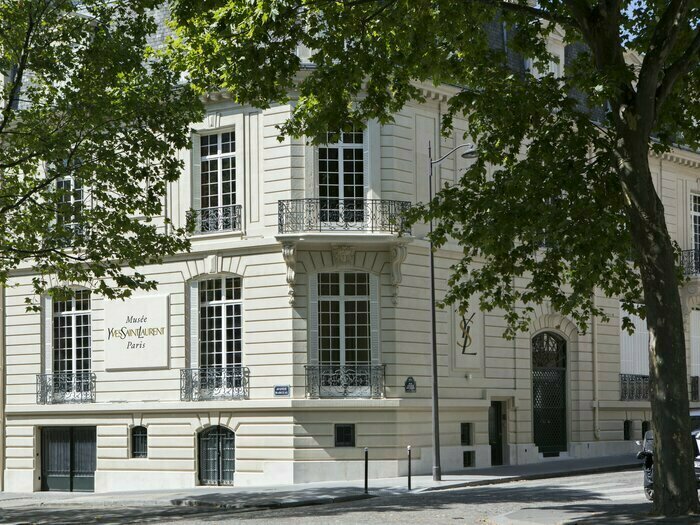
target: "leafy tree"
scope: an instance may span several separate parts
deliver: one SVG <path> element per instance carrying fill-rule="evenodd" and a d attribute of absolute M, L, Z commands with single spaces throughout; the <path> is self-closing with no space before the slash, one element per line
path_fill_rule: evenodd
<path fill-rule="evenodd" d="M 188 123 L 201 119 L 198 99 L 190 87 L 178 87 L 180 77 L 163 54 L 149 47 L 148 40 L 157 28 L 152 14 L 156 1 L 58 0 L 0 0 L 0 237 L 0 284 L 6 283 L 11 272 L 21 266 L 31 266 L 35 291 L 41 293 L 52 283 L 85 283 L 108 297 L 126 296 L 135 288 L 152 289 L 156 284 L 134 268 L 188 248 L 186 232 L 156 218 L 162 214 L 167 183 L 178 178 L 182 166 L 175 153 L 188 145 Z M 54 293 L 70 294 L 68 284 L 55 288 Z"/>
<path fill-rule="evenodd" d="M 198 90 L 228 89 L 238 102 L 264 107 L 275 101 L 294 100 L 295 110 L 281 130 L 288 134 L 318 137 L 341 122 L 360 123 L 371 117 L 385 123 L 410 100 L 423 100 L 418 82 L 463 86 L 450 100 L 442 131 L 449 134 L 455 115 L 469 116 L 469 136 L 478 144 L 479 158 L 455 186 L 443 190 L 414 216 L 438 221 L 433 241 L 440 245 L 450 236 L 464 247 L 464 257 L 453 268 L 447 302 L 462 302 L 478 291 L 483 308 L 503 308 L 510 324 L 509 335 L 526 326 L 531 305 L 545 301 L 585 329 L 591 316 L 607 317 L 591 299 L 593 289 L 621 299 L 627 311 L 646 315 L 650 336 L 650 373 L 657 474 L 655 511 L 673 515 L 695 511 L 698 504 L 689 434 L 686 358 L 676 250 L 667 229 L 663 205 L 655 189 L 649 165 L 650 154 L 668 151 L 676 141 L 696 149 L 700 138 L 700 74 L 698 70 L 700 1 L 694 0 L 503 0 L 259 0 L 255 1 L 213 0 L 198 2 L 179 0 L 174 4 L 181 40 L 174 46 Z M 547 37 L 559 27 L 576 56 L 561 78 L 550 73 L 535 76 L 513 68 L 527 56 L 538 70 L 548 72 Z M 301 70 L 296 48 L 301 44 L 312 50 L 313 68 Z M 499 44 L 492 29 L 502 26 L 508 37 Z M 497 166 L 489 177 L 486 167 Z M 641 310 L 633 303 L 643 298 Z"/>

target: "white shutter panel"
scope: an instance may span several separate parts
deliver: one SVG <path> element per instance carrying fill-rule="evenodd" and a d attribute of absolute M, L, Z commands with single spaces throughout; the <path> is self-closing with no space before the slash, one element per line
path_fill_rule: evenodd
<path fill-rule="evenodd" d="M 199 295 L 198 293 L 199 285 L 198 281 L 191 281 L 189 285 L 189 358 L 191 368 L 199 368 Z"/>
<path fill-rule="evenodd" d="M 53 372 L 53 347 L 52 345 L 53 321 L 52 317 L 53 313 L 53 299 L 48 295 L 42 295 L 42 326 L 44 353 L 43 373 L 49 374 Z"/>
<path fill-rule="evenodd" d="M 634 374 L 649 375 L 649 359 L 648 354 L 649 338 L 646 321 L 638 316 L 632 316 L 635 324 L 635 354 L 634 352 L 635 363 Z"/>
<path fill-rule="evenodd" d="M 690 364 L 691 376 L 700 376 L 700 311 L 696 310 L 691 310 L 690 317 L 690 350 L 691 348 Z"/>
<path fill-rule="evenodd" d="M 317 273 L 308 276 L 308 295 L 309 299 L 308 310 L 308 335 L 309 339 L 307 343 L 308 352 L 307 361 L 309 365 L 318 365 L 318 277 Z"/>
<path fill-rule="evenodd" d="M 371 334 L 371 362 L 373 365 L 377 365 L 381 363 L 380 345 L 380 297 L 379 288 L 380 290 L 379 276 L 370 274 L 369 278 L 370 286 L 370 312 Z"/>
<path fill-rule="evenodd" d="M 191 184 L 191 188 L 192 200 L 191 205 L 193 209 L 197 210 L 201 209 L 201 158 L 200 135 L 194 133 L 192 137 L 191 174 L 190 178 Z"/>

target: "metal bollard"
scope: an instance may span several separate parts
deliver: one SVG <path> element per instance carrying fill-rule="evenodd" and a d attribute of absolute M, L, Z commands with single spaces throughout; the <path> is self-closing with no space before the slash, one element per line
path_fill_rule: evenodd
<path fill-rule="evenodd" d="M 408 464 L 408 491 L 411 491 L 411 480 L 412 482 L 411 475 L 411 445 L 407 446 Z"/>
<path fill-rule="evenodd" d="M 368 494 L 368 447 L 364 447 L 364 464 L 365 468 L 364 473 L 364 490 L 365 494 Z"/>

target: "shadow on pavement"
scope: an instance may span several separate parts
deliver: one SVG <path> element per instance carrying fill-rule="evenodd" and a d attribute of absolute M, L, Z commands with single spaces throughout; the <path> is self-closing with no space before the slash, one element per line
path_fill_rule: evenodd
<path fill-rule="evenodd" d="M 608 504 L 597 503 L 595 504 L 585 504 L 569 505 L 558 507 L 548 507 L 561 513 L 582 514 L 590 514 L 583 518 L 573 519 L 567 523 L 574 525 L 629 525 L 633 524 L 637 525 L 656 524 L 683 525 L 700 523 L 700 515 L 687 516 L 676 518 L 665 518 L 650 516 L 651 503 L 624 504 L 606 503 Z"/>

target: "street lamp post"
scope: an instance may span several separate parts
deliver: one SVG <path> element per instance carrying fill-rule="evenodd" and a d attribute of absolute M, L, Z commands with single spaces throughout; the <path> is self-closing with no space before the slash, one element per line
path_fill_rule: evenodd
<path fill-rule="evenodd" d="M 438 377 L 437 342 L 436 325 L 435 287 L 434 270 L 434 254 L 432 238 L 433 230 L 433 222 L 432 217 L 429 222 L 430 241 L 429 254 L 430 279 L 431 313 L 432 375 L 432 422 L 433 462 L 432 475 L 434 481 L 441 481 L 440 443 L 439 426 L 439 400 Z M 429 197 L 429 202 L 433 201 L 433 168 L 458 150 L 464 148 L 469 148 L 461 156 L 465 158 L 473 158 L 477 155 L 475 145 L 468 143 L 462 144 L 457 146 L 435 161 L 432 160 L 431 145 L 429 141 L 428 146 Z"/>

